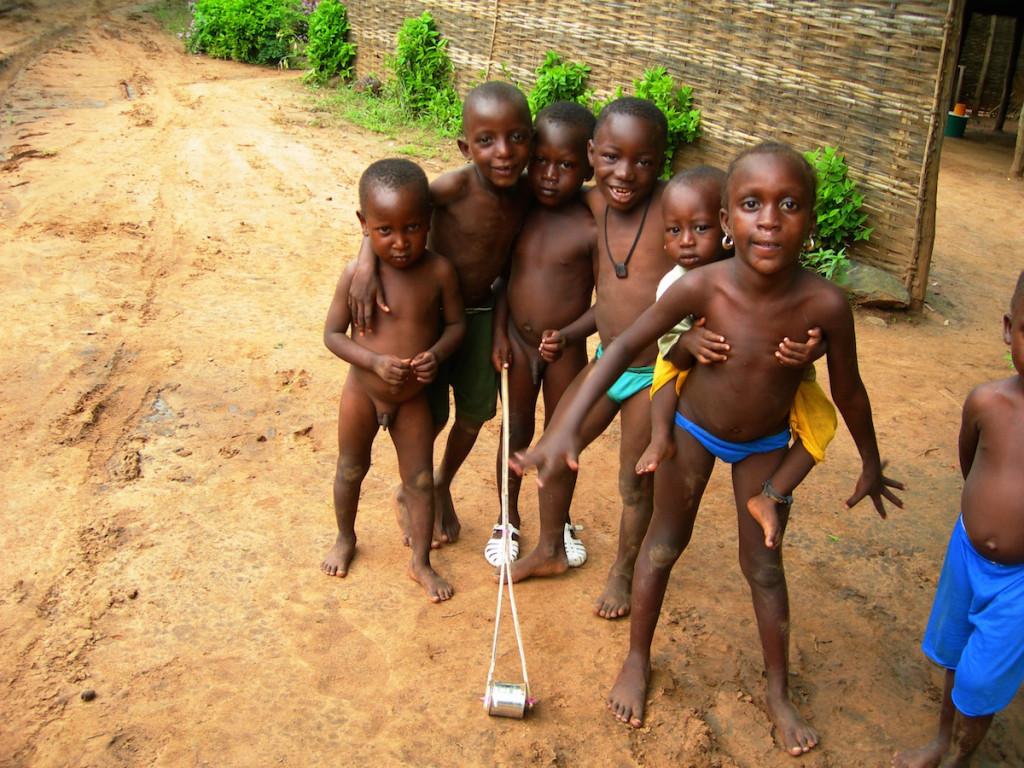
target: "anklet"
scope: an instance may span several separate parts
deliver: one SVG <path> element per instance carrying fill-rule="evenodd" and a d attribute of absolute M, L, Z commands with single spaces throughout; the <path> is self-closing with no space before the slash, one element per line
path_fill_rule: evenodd
<path fill-rule="evenodd" d="M 764 495 L 774 502 L 788 506 L 791 506 L 793 502 L 793 495 L 783 495 L 776 491 L 772 485 L 771 479 L 769 477 L 762 485 Z"/>

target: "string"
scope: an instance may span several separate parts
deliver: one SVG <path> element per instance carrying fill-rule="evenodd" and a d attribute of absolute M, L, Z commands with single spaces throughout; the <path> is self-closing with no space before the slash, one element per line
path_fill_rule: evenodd
<path fill-rule="evenodd" d="M 604 230 L 604 242 L 607 255 L 615 270 L 616 276 L 621 279 L 627 277 L 627 266 L 632 257 L 641 235 L 653 196 L 653 194 L 648 197 L 644 209 L 643 214 L 632 245 L 629 250 L 625 261 L 621 263 L 616 263 L 610 251 L 610 247 L 608 243 L 608 214 L 609 206 L 606 205 L 603 222 Z"/>

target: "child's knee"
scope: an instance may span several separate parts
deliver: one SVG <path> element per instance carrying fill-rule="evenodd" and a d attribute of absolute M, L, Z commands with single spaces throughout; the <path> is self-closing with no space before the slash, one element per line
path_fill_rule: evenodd
<path fill-rule="evenodd" d="M 479 432 L 483 425 L 481 421 L 464 416 L 457 416 L 451 429 L 456 429 L 469 435 L 475 437 Z"/>
<path fill-rule="evenodd" d="M 741 556 L 740 561 L 742 571 L 749 585 L 765 589 L 773 589 L 785 584 L 785 574 L 781 560 L 774 559 L 769 561 Z"/>
<path fill-rule="evenodd" d="M 624 505 L 628 507 L 638 507 L 653 504 L 653 490 L 652 477 L 648 475 L 636 475 L 635 463 L 630 467 L 620 467 L 618 482 L 620 496 Z"/>
<path fill-rule="evenodd" d="M 349 486 L 355 484 L 359 484 L 368 472 L 368 465 L 360 463 L 352 463 L 340 457 L 336 467 L 335 485 Z"/>
<path fill-rule="evenodd" d="M 434 487 L 432 470 L 424 470 L 415 473 L 406 485 L 409 490 L 418 495 L 426 497 L 432 494 Z"/>

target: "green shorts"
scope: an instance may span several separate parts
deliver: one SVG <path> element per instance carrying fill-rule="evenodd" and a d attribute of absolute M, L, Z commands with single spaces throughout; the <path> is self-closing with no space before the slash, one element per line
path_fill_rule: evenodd
<path fill-rule="evenodd" d="M 488 307 L 466 309 L 466 335 L 458 349 L 447 359 L 439 365 L 437 377 L 425 387 L 435 425 L 442 425 L 447 422 L 449 413 L 449 387 L 453 390 L 456 417 L 481 425 L 495 416 L 498 381 L 498 375 L 491 364 L 493 305 Z"/>

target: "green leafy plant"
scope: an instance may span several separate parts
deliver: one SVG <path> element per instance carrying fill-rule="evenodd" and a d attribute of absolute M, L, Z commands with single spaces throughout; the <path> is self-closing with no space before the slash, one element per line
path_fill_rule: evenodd
<path fill-rule="evenodd" d="M 451 135 L 457 134 L 461 126 L 461 102 L 453 84 L 453 68 L 447 52 L 447 40 L 442 38 L 430 13 L 426 11 L 419 17 L 406 19 L 398 35 L 395 54 L 387 59 L 387 65 L 394 76 L 389 85 L 395 96 L 402 101 L 411 116 L 419 118 L 425 117 L 435 122 L 440 130 Z"/>
<path fill-rule="evenodd" d="M 345 6 L 336 0 L 321 0 L 309 16 L 308 23 L 308 39 L 305 50 L 308 69 L 305 79 L 309 82 L 324 84 L 333 77 L 340 77 L 346 80 L 351 77 L 356 46 L 346 40 L 350 29 Z"/>
<path fill-rule="evenodd" d="M 676 86 L 673 78 L 663 66 L 645 69 L 642 79 L 634 79 L 634 96 L 654 102 L 664 113 L 668 122 L 668 133 L 666 145 L 666 162 L 663 176 L 667 177 L 671 175 L 673 158 L 677 149 L 685 143 L 691 143 L 700 137 L 700 110 L 692 108 L 692 88 Z M 595 103 L 595 112 L 611 101 L 622 96 L 623 92 L 620 86 L 612 97 L 607 100 Z"/>
<path fill-rule="evenodd" d="M 187 50 L 194 53 L 204 53 L 213 57 L 266 65 L 280 65 L 295 55 L 300 39 L 306 34 L 306 17 L 295 0 L 196 0 L 192 6 L 192 23 L 184 36 Z"/>
<path fill-rule="evenodd" d="M 831 280 L 839 279 L 849 262 L 846 253 L 849 246 L 858 241 L 867 241 L 873 229 L 866 226 L 867 214 L 862 211 L 863 195 L 856 191 L 856 182 L 849 178 L 849 169 L 844 157 L 833 148 L 827 146 L 804 154 L 807 159 L 815 169 L 818 182 L 816 205 L 817 224 L 816 231 L 816 248 L 803 256 L 802 261 L 804 265 Z"/>
<path fill-rule="evenodd" d="M 570 101 L 582 104 L 590 104 L 593 100 L 593 93 L 586 88 L 586 81 L 591 69 L 587 64 L 566 62 L 555 51 L 549 50 L 543 63 L 536 71 L 537 78 L 533 87 L 528 94 L 528 100 L 533 117 L 548 105 L 561 101 Z"/>

